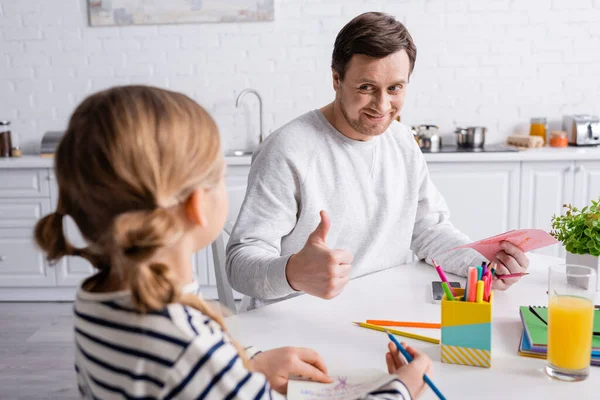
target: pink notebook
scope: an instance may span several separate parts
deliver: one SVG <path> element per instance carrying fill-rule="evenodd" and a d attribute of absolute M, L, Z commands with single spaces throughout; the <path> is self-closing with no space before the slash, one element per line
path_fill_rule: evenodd
<path fill-rule="evenodd" d="M 519 230 L 513 230 L 485 239 L 450 249 L 448 251 L 465 248 L 471 248 L 475 250 L 488 260 L 493 260 L 496 254 L 501 250 L 500 243 L 503 241 L 507 241 L 520 248 L 524 253 L 558 243 L 556 239 L 544 230 L 538 229 L 521 229 Z"/>

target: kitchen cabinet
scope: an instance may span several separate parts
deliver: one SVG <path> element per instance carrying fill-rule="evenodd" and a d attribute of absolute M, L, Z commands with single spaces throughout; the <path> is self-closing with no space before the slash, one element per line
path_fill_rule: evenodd
<path fill-rule="evenodd" d="M 245 196 L 247 184 L 248 175 L 250 167 L 249 162 L 242 165 L 229 165 L 226 172 L 226 183 L 228 199 L 228 212 L 227 221 L 234 224 L 240 209 Z M 203 276 L 199 281 L 203 295 L 207 298 L 217 298 L 216 279 L 212 252 L 210 248 L 206 248 L 196 254 L 197 276 Z M 241 299 L 242 295 L 234 291 L 234 298 Z M 230 235 L 224 234 L 224 242 L 226 245 Z"/>
<path fill-rule="evenodd" d="M 479 240 L 518 227 L 519 207 L 520 162 L 509 162 L 471 163 L 429 162 L 430 178 L 444 197 L 450 211 L 451 221 L 457 229 L 464 233 L 474 240 Z"/>
<path fill-rule="evenodd" d="M 0 229 L 0 288 L 21 287 L 28 287 L 33 288 L 54 286 L 55 282 L 55 269 L 49 268 L 42 254 L 36 247 L 31 237 L 31 229 Z"/>
<path fill-rule="evenodd" d="M 244 199 L 247 185 L 248 175 L 250 169 L 250 165 L 239 165 L 237 166 L 232 166 L 228 167 L 226 177 L 226 183 L 228 196 L 229 210 L 227 220 L 233 223 L 236 219 Z"/>
<path fill-rule="evenodd" d="M 432 181 L 445 198 L 451 213 L 451 220 L 455 226 L 475 240 L 517 228 L 538 228 L 549 230 L 552 215 L 563 212 L 563 203 L 573 203 L 579 207 L 600 196 L 600 149 L 546 149 L 512 153 L 425 154 Z M 67 257 L 54 266 L 48 265 L 41 251 L 37 249 L 32 238 L 34 225 L 40 217 L 55 209 L 57 198 L 55 181 L 52 171 L 52 160 L 31 156 L 25 156 L 18 159 L 0 160 L 0 300 L 26 300 L 30 301 L 73 300 L 78 284 L 93 272 L 91 265 L 79 257 Z M 234 222 L 244 199 L 251 157 L 229 158 L 226 178 L 229 206 L 228 221 Z M 211 250 L 198 251 L 192 258 L 195 275 L 205 298 L 216 298 L 216 285 Z M 74 245 L 83 246 L 84 242 L 74 222 L 69 218 L 65 218 L 65 234 Z M 560 245 L 538 250 L 544 254 L 560 256 L 565 253 Z"/>
<path fill-rule="evenodd" d="M 234 224 L 244 199 L 246 190 L 249 170 L 251 166 L 247 165 L 234 165 L 228 167 L 226 175 L 226 183 L 228 198 L 228 214 L 227 221 Z M 206 261 L 208 276 L 208 291 L 205 296 L 209 296 L 216 297 L 216 278 L 215 274 L 212 251 L 206 251 Z M 229 235 L 223 232 L 223 239 L 226 246 L 229 239 Z M 243 297 L 239 292 L 233 291 L 234 298 L 239 299 Z"/>
<path fill-rule="evenodd" d="M 88 261 L 80 257 L 65 257 L 55 265 L 49 265 L 42 252 L 38 249 L 33 240 L 33 229 L 38 219 L 56 209 L 58 193 L 51 160 L 29 156 L 18 159 L 0 160 L 0 242 L 0 300 L 73 300 L 76 288 L 95 271 Z M 240 164 L 229 166 L 226 176 L 229 204 L 228 221 L 235 221 L 244 198 L 249 168 L 249 159 Z M 216 298 L 216 282 L 210 248 L 199 251 L 192 256 L 192 263 L 194 274 L 206 298 Z M 87 246 L 74 221 L 68 215 L 64 220 L 64 233 L 70 243 L 77 247 Z"/>
<path fill-rule="evenodd" d="M 37 220 L 52 210 L 49 196 L 48 169 L 13 168 L 0 170 L 0 288 L 21 287 L 25 286 L 33 288 L 52 286 L 55 284 L 55 271 L 49 267 L 41 252 L 37 249 L 32 236 L 32 230 Z"/>
<path fill-rule="evenodd" d="M 551 230 L 551 219 L 553 215 L 564 214 L 564 204 L 572 204 L 579 208 L 589 205 L 591 200 L 597 200 L 600 195 L 600 161 L 590 160 L 583 161 L 523 162 L 522 172 L 521 217 L 520 227 L 528 227 Z M 557 245 L 535 251 L 538 253 L 561 257 L 565 257 L 565 248 L 561 245 Z"/>
<path fill-rule="evenodd" d="M 57 275 L 57 280 L 56 284 L 60 287 L 64 286 L 69 287 L 78 286 L 83 280 L 91 275 L 95 272 L 90 263 L 86 260 L 80 257 L 64 257 L 55 267 Z M 64 220 L 64 233 L 68 241 L 74 246 L 79 248 L 87 246 L 73 220 L 67 216 Z"/>
<path fill-rule="evenodd" d="M 574 167 L 575 182 L 574 195 L 574 205 L 579 208 L 589 205 L 591 200 L 597 200 L 600 195 L 600 160 L 598 161 L 576 161 Z"/>
<path fill-rule="evenodd" d="M 56 286 L 61 287 L 77 287 L 83 280 L 95 272 L 90 263 L 86 260 L 80 257 L 65 257 L 52 267 L 56 272 Z M 81 235 L 75 223 L 70 216 L 66 216 L 63 221 L 63 232 L 69 243 L 76 247 L 86 247 L 86 244 Z M 56 183 L 56 178 L 52 169 L 48 172 L 51 203 L 51 210 L 55 210 L 58 199 L 58 191 Z"/>
<path fill-rule="evenodd" d="M 49 184 L 48 169 L 13 168 L 9 170 L 7 168 L 1 176 L 0 194 L 0 198 L 49 198 Z M 8 162 L 3 160 L 3 163 Z"/>
<path fill-rule="evenodd" d="M 88 261 L 80 257 L 66 257 L 56 265 L 56 286 L 78 287 L 82 281 L 93 273 L 94 269 Z M 228 221 L 235 221 L 245 194 L 246 184 L 249 166 L 237 166 L 228 168 L 226 179 L 226 184 L 228 189 L 229 207 Z M 207 297 L 216 297 L 216 280 L 213 267 L 212 252 L 208 249 L 202 249 L 193 255 L 192 262 L 195 277 Z M 74 221 L 68 215 L 65 219 L 65 234 L 70 243 L 77 247 L 87 246 Z M 50 177 L 50 190 L 52 201 L 52 210 L 56 209 L 57 199 L 57 189 L 52 171 Z"/>
<path fill-rule="evenodd" d="M 555 161 L 553 162 L 522 162 L 521 213 L 520 224 L 521 228 L 536 228 L 551 231 L 551 217 L 556 214 L 561 214 L 565 203 L 572 203 L 574 191 L 574 161 Z M 560 257 L 564 257 L 564 250 L 560 245 L 556 245 L 537 250 L 537 253 Z"/>
<path fill-rule="evenodd" d="M 95 271 L 91 264 L 86 260 L 80 257 L 65 257 L 53 267 L 56 271 L 56 286 L 69 288 L 78 287 L 84 279 L 92 275 Z M 80 232 L 77 226 L 71 217 L 66 216 L 64 220 L 64 233 L 68 241 L 75 247 L 86 247 L 87 245 Z M 197 259 L 203 260 L 203 254 L 193 256 L 192 263 L 195 272 L 196 278 L 201 285 L 208 284 L 205 271 L 206 266 L 203 266 L 203 270 L 199 271 L 197 264 Z M 51 209 L 55 211 L 58 198 L 58 193 L 56 183 L 53 171 L 50 171 L 50 192 L 52 203 Z"/>

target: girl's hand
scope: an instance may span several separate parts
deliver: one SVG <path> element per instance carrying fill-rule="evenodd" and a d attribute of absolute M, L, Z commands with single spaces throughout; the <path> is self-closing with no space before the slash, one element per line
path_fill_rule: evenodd
<path fill-rule="evenodd" d="M 283 347 L 259 353 L 250 362 L 251 370 L 263 373 L 267 378 L 273 389 L 283 394 L 287 393 L 287 385 L 290 376 L 299 376 L 319 382 L 327 383 L 331 383 L 332 379 L 327 374 L 327 369 L 323 360 L 316 351 L 307 348 L 287 347 Z"/>
<path fill-rule="evenodd" d="M 429 374 L 431 370 L 431 359 L 426 355 L 409 346 L 402 342 L 402 344 L 410 355 L 413 357 L 413 362 L 407 363 L 392 341 L 388 345 L 389 350 L 386 354 L 386 361 L 389 373 L 397 375 L 408 389 L 413 399 L 415 399 L 422 394 L 426 385 L 422 375 Z"/>

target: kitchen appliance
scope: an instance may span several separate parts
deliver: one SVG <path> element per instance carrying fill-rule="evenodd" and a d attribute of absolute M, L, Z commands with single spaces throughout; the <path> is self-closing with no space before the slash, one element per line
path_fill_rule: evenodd
<path fill-rule="evenodd" d="M 436 152 L 440 150 L 442 146 L 442 141 L 441 137 L 439 133 L 439 127 L 436 125 L 423 124 L 425 125 L 420 125 L 413 129 L 414 135 L 415 133 L 415 138 L 421 150 L 427 150 L 431 152 Z"/>
<path fill-rule="evenodd" d="M 49 131 L 44 134 L 42 139 L 41 146 L 41 153 L 40 151 L 42 157 L 53 157 L 56 150 L 64 134 L 64 131 Z"/>
<path fill-rule="evenodd" d="M 485 140 L 485 136 L 487 129 L 484 127 L 468 127 L 466 128 L 458 128 L 455 130 L 457 146 L 465 148 L 480 148 L 484 146 Z"/>
<path fill-rule="evenodd" d="M 596 116 L 584 114 L 580 114 L 578 115 L 567 115 L 563 116 L 563 130 L 567 132 L 569 145 L 582 146 L 594 146 L 600 144 L 600 119 Z"/>

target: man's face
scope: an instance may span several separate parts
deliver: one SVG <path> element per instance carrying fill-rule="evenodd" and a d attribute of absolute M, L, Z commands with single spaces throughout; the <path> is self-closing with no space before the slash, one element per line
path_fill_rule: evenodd
<path fill-rule="evenodd" d="M 340 81 L 338 72 L 333 71 L 334 88 L 336 92 L 336 101 L 344 118 L 357 135 L 354 139 L 367 140 L 383 133 L 402 109 L 409 77 L 410 65 L 408 56 L 405 50 L 401 50 L 384 58 L 379 59 L 357 54 L 353 56 L 347 65 L 344 79 Z"/>

